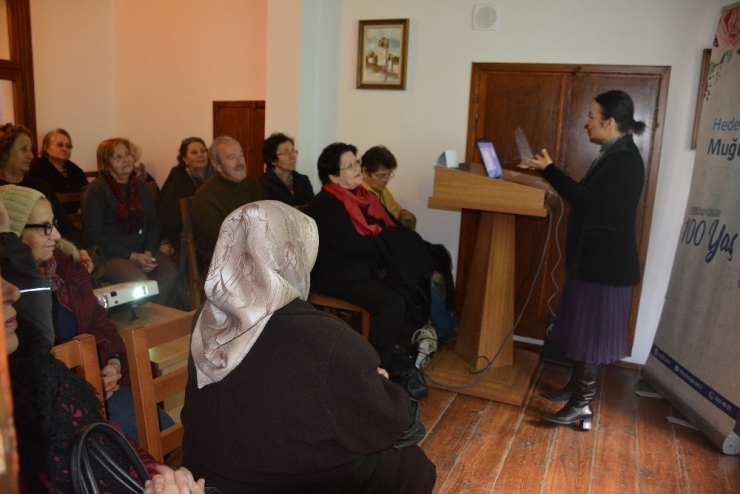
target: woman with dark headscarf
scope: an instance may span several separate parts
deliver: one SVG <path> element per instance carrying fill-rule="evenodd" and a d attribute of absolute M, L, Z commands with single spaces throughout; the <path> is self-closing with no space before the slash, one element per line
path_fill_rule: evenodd
<path fill-rule="evenodd" d="M 163 186 L 158 198 L 157 210 L 162 226 L 162 241 L 160 249 L 167 254 L 170 246 L 178 252 L 183 226 L 180 205 L 180 198 L 193 197 L 198 188 L 213 175 L 213 169 L 209 161 L 207 148 L 204 141 L 197 137 L 191 137 L 183 140 L 180 146 L 177 158 L 178 164 L 172 169 Z"/>
<path fill-rule="evenodd" d="M 134 172 L 130 141 L 122 138 L 114 138 L 101 142 L 97 151 L 97 158 L 100 174 L 89 186 L 83 200 L 83 223 L 86 236 L 90 244 L 100 246 L 106 259 L 104 279 L 112 283 L 118 283 L 151 279 L 157 281 L 159 293 L 156 300 L 166 304 L 173 290 L 177 274 L 175 264 L 159 250 L 161 227 L 150 188 L 144 181 L 137 179 Z"/>
<path fill-rule="evenodd" d="M 597 96 L 593 102 L 584 126 L 591 142 L 600 145 L 601 152 L 581 181 L 575 181 L 556 167 L 546 149 L 520 166 L 540 170 L 543 176 L 571 206 L 567 233 L 566 256 L 566 279 L 551 337 L 561 345 L 567 357 L 574 361 L 571 379 L 564 388 L 547 392 L 544 396 L 553 401 L 569 401 L 558 413 L 544 415 L 544 419 L 561 424 L 580 422 L 583 429 L 591 429 L 593 414 L 591 403 L 595 394 L 599 365 L 615 362 L 627 354 L 628 325 L 633 285 L 641 281 L 635 232 L 636 213 L 644 182 L 644 163 L 631 133 L 642 134 L 646 124 L 634 120 L 634 104 L 629 95 L 619 90 L 612 90 Z"/>
<path fill-rule="evenodd" d="M 380 374 L 378 356 L 369 344 L 341 320 L 318 311 L 305 301 L 309 293 L 310 271 L 318 251 L 318 231 L 313 220 L 293 208 L 277 201 L 260 201 L 240 207 L 223 221 L 205 286 L 207 300 L 194 326 L 188 381 L 181 418 L 185 429 L 183 465 L 197 477 L 203 477 L 225 493 L 288 492 L 431 493 L 436 476 L 434 466 L 417 446 L 393 447 L 414 421 L 414 406 L 405 391 Z"/>

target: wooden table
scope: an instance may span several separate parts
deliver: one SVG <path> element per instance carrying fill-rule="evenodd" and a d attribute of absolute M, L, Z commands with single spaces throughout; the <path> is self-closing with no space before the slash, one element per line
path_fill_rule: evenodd
<path fill-rule="evenodd" d="M 141 327 L 165 321 L 183 315 L 184 311 L 149 302 L 135 309 L 136 318 L 132 318 L 131 310 L 123 310 L 109 314 L 109 319 L 114 322 L 120 334 L 129 329 Z M 190 338 L 186 336 L 165 344 L 150 349 L 149 353 L 154 375 L 162 375 L 186 365 L 189 353 L 190 343 Z M 184 392 L 164 402 L 164 408 L 176 423 L 180 421 L 180 412 L 184 403 Z"/>

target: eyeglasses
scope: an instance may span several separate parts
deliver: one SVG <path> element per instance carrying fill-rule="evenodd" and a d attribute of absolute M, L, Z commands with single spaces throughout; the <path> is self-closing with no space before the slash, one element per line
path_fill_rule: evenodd
<path fill-rule="evenodd" d="M 129 151 L 125 151 L 124 153 L 111 156 L 111 160 L 116 162 L 120 162 L 121 161 L 125 158 L 131 157 L 132 156 L 130 152 Z"/>
<path fill-rule="evenodd" d="M 293 150 L 288 150 L 281 153 L 276 153 L 277 156 L 285 156 L 298 155 L 298 150 L 296 149 L 291 149 Z"/>
<path fill-rule="evenodd" d="M 358 168 L 361 167 L 361 163 L 362 163 L 361 159 L 358 159 L 353 162 L 344 166 L 340 166 L 339 169 L 340 171 L 348 169 Z"/>
<path fill-rule="evenodd" d="M 38 224 L 26 224 L 23 228 L 40 228 L 44 229 L 44 234 L 48 236 L 52 234 L 53 230 L 58 227 L 58 221 L 59 220 L 55 219 L 49 222 Z"/>
<path fill-rule="evenodd" d="M 390 173 L 376 173 L 372 174 L 379 180 L 382 181 L 389 181 L 395 177 L 394 171 Z"/>

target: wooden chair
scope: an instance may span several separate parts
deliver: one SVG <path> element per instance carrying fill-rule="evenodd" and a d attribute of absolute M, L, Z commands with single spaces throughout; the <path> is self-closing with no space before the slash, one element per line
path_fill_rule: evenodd
<path fill-rule="evenodd" d="M 201 273 L 198 266 L 196 248 L 194 243 L 192 209 L 192 197 L 180 198 L 180 206 L 183 228 L 181 237 L 180 254 L 186 256 L 188 269 L 188 277 L 191 300 L 191 309 L 195 310 L 200 307 L 203 300 L 204 286 L 206 273 Z"/>
<path fill-rule="evenodd" d="M 351 303 L 312 291 L 309 294 L 307 301 L 318 308 L 323 308 L 324 311 L 333 315 L 343 318 L 349 322 L 353 316 L 359 314 L 361 318 L 361 323 L 360 332 L 363 338 L 369 340 L 370 324 L 370 316 L 368 312 L 361 307 Z M 349 317 L 344 317 L 346 315 Z"/>
<path fill-rule="evenodd" d="M 100 370 L 95 337 L 90 334 L 82 334 L 73 337 L 71 341 L 54 346 L 51 350 L 51 354 L 56 358 L 61 361 L 69 368 L 76 371 L 77 375 L 84 379 L 92 385 L 101 404 L 101 413 L 105 416 L 103 385 Z"/>
<path fill-rule="evenodd" d="M 164 455 L 180 447 L 183 436 L 183 427 L 180 422 L 162 432 L 159 426 L 158 403 L 184 392 L 187 381 L 187 367 L 184 366 L 158 377 L 153 377 L 149 349 L 190 335 L 195 310 L 166 321 L 127 330 L 123 334 L 126 346 L 140 446 L 154 457 L 157 461 L 162 462 Z"/>
<path fill-rule="evenodd" d="M 81 192 L 75 192 L 71 193 L 56 193 L 57 197 L 62 206 L 66 207 L 67 204 L 72 203 L 76 203 L 81 205 Z M 75 225 L 78 229 L 82 230 L 82 217 L 81 210 L 78 206 L 77 212 L 68 214 L 68 216 L 73 225 Z"/>

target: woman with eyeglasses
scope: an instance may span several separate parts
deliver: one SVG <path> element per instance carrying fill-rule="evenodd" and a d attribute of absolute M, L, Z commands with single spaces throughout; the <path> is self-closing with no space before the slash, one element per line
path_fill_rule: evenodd
<path fill-rule="evenodd" d="M 82 248 L 87 246 L 83 233 L 76 227 L 72 223 L 69 219 L 66 211 L 58 199 L 53 189 L 46 181 L 30 176 L 29 171 L 34 158 L 31 131 L 25 127 L 19 124 L 6 123 L 0 127 L 0 186 L 4 185 L 13 184 L 34 189 L 42 193 L 51 203 L 55 217 L 59 223 L 59 231 L 62 236 L 72 241 L 77 247 Z"/>
<path fill-rule="evenodd" d="M 106 310 L 97 302 L 86 266 L 58 248 L 61 239 L 50 203 L 40 192 L 29 188 L 12 185 L 0 186 L 0 202 L 9 219 L 9 231 L 17 236 L 21 243 L 28 246 L 32 257 L 45 281 L 44 286 L 51 294 L 51 323 L 54 333 L 48 337 L 50 344 L 65 343 L 78 334 L 92 334 L 96 339 L 100 367 L 109 417 L 119 423 L 128 437 L 138 440 L 130 383 L 126 361 L 126 348 L 115 326 L 108 318 Z M 171 419 L 162 412 L 162 420 L 167 424 L 172 424 Z M 37 306 L 45 305 L 37 300 Z M 28 309 L 41 310 L 37 307 Z M 25 312 L 19 307 L 19 312 Z"/>
<path fill-rule="evenodd" d="M 89 243 L 101 247 L 106 260 L 104 279 L 111 283 L 152 280 L 157 281 L 159 293 L 153 300 L 166 305 L 170 302 L 177 275 L 176 266 L 170 258 L 159 250 L 160 245 L 161 227 L 151 190 L 145 182 L 135 177 L 130 141 L 123 138 L 112 138 L 100 143 L 97 150 L 97 160 L 100 174 L 88 187 L 83 199 L 83 222 L 85 234 Z"/>
<path fill-rule="evenodd" d="M 209 161 L 207 147 L 204 141 L 198 137 L 188 137 L 181 142 L 177 158 L 178 164 L 173 167 L 162 188 L 157 203 L 157 210 L 162 226 L 162 235 L 160 249 L 167 254 L 180 249 L 180 241 L 183 227 L 180 206 L 180 199 L 194 196 L 195 192 L 213 175 L 213 168 Z"/>
<path fill-rule="evenodd" d="M 397 161 L 394 155 L 384 146 L 374 146 L 366 151 L 361 158 L 362 164 L 363 183 L 362 184 L 365 189 L 374 194 L 391 214 L 404 225 L 415 230 L 416 222 L 416 218 L 414 214 L 403 208 L 394 198 L 387 186 L 391 179 L 394 178 L 394 171 L 397 167 Z"/>
<path fill-rule="evenodd" d="M 70 160 L 73 147 L 70 134 L 62 128 L 57 128 L 47 133 L 42 140 L 41 156 L 30 168 L 29 175 L 45 181 L 51 186 L 55 193 L 69 193 L 80 192 L 82 188 L 88 185 L 88 181 L 84 171 Z M 65 204 L 66 212 L 72 214 L 76 213 L 80 207 L 80 202 Z"/>
<path fill-rule="evenodd" d="M 263 158 L 265 165 L 265 172 L 258 178 L 266 192 L 268 199 L 276 200 L 292 206 L 300 206 L 308 204 L 314 196 L 314 192 L 308 177 L 295 171 L 297 161 L 298 151 L 295 147 L 293 138 L 281 133 L 272 133 L 263 143 Z"/>
<path fill-rule="evenodd" d="M 318 173 L 323 185 L 322 189 L 311 202 L 305 212 L 317 222 L 320 244 L 318 257 L 312 272 L 312 283 L 318 292 L 359 305 L 370 312 L 371 322 L 369 341 L 379 354 L 382 368 L 389 368 L 395 344 L 406 344 L 412 332 L 426 324 L 429 318 L 429 293 L 432 268 L 423 240 L 413 231 L 404 227 L 385 209 L 376 196 L 362 187 L 361 161 L 356 156 L 357 148 L 351 144 L 335 143 L 325 148 L 318 159 Z"/>

